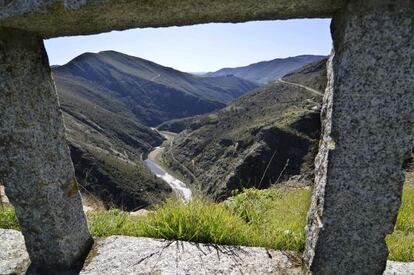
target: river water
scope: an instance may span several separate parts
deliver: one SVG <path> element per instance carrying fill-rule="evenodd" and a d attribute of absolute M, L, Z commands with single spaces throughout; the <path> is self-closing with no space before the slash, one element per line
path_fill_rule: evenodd
<path fill-rule="evenodd" d="M 153 174 L 167 182 L 180 198 L 187 202 L 191 200 L 192 195 L 192 191 L 188 188 L 186 186 L 183 182 L 177 179 L 168 173 L 161 167 L 156 163 L 150 159 L 146 159 L 144 162 L 145 164 L 150 170 Z"/>

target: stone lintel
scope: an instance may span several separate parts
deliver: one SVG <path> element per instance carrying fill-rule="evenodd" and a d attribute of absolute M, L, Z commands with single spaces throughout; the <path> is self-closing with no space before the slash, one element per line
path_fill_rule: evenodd
<path fill-rule="evenodd" d="M 154 27 L 177 26 L 216 22 L 242 22 L 254 20 L 266 20 L 300 18 L 313 18 L 330 17 L 345 4 L 346 0 L 265 0 L 261 1 L 253 0 L 180 0 L 176 1 L 154 0 L 149 1 L 139 0 L 125 0 L 121 1 L 109 0 L 67 0 L 33 1 L 21 0 L 14 1 L 4 0 L 0 2 L 0 26 L 19 29 L 37 33 L 44 38 L 48 38 L 62 36 L 90 34 L 141 27 Z"/>

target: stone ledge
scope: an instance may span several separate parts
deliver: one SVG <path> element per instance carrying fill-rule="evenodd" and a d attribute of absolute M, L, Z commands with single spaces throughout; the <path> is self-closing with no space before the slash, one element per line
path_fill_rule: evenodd
<path fill-rule="evenodd" d="M 87 260 L 81 274 L 172 274 L 294 274 L 301 274 L 300 262 L 297 253 L 277 251 L 261 248 L 222 246 L 158 240 L 147 238 L 141 238 L 122 236 L 112 236 L 97 241 Z M 23 274 L 30 263 L 24 244 L 24 240 L 20 231 L 0 229 L 0 274 Z M 384 275 L 414 275 L 414 262 L 407 263 L 388 261 Z"/>
<path fill-rule="evenodd" d="M 169 241 L 122 236 L 113 236 L 97 242 L 92 252 L 93 256 L 83 269 L 81 274 L 177 274 L 300 274 L 301 269 L 299 257 L 294 253 L 277 251 L 260 248 L 222 246 L 176 241 Z"/>

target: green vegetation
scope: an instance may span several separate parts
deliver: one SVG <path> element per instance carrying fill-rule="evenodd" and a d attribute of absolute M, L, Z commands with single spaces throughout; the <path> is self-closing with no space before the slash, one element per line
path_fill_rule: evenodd
<path fill-rule="evenodd" d="M 393 234 L 389 235 L 386 239 L 390 252 L 389 259 L 393 260 L 404 261 L 414 261 L 414 173 L 409 173 L 406 177 L 406 181 L 403 192 L 402 201 L 402 205 L 399 211 L 397 222 Z"/>
<path fill-rule="evenodd" d="M 4 206 L 0 204 L 0 228 L 19 230 L 20 230 L 20 228 L 15 212 L 14 208 L 11 207 L 6 205 Z"/>
<path fill-rule="evenodd" d="M 157 207 L 145 217 L 134 216 L 116 209 L 106 211 L 88 212 L 88 218 L 90 230 L 94 236 L 101 237 L 113 235 L 121 235 L 138 236 L 209 243 L 242 245 L 247 246 L 259 246 L 282 250 L 303 251 L 305 242 L 304 228 L 311 195 L 311 188 L 286 188 L 273 188 L 264 190 L 248 189 L 221 203 L 217 203 L 201 198 L 195 199 L 187 204 L 178 201 L 168 200 Z M 407 177 L 402 203 L 394 233 L 386 238 L 390 251 L 389 259 L 401 261 L 414 261 L 414 173 Z M 18 229 L 18 223 L 12 207 L 1 207 L 0 212 L 0 228 Z"/>
<path fill-rule="evenodd" d="M 217 203 L 201 198 L 195 199 L 188 204 L 178 201 L 168 200 L 145 217 L 131 216 L 127 213 L 117 210 L 94 212 L 88 214 L 89 226 L 93 235 L 100 237 L 114 235 L 142 236 L 147 237 L 208 243 L 223 244 L 234 244 L 248 246 L 260 246 L 279 249 L 302 251 L 304 247 L 304 228 L 306 220 L 306 215 L 310 200 L 310 189 L 301 189 L 273 188 L 265 190 L 249 189 L 235 196 L 233 200 L 221 203 Z"/>

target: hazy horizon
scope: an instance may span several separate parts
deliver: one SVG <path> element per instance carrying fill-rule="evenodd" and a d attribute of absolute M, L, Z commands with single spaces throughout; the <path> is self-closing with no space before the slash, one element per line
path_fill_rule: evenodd
<path fill-rule="evenodd" d="M 258 21 L 234 24 L 228 23 L 214 23 L 180 27 L 134 29 L 123 31 L 115 31 L 96 35 L 65 37 L 46 40 L 45 44 L 51 65 L 63 65 L 82 53 L 88 52 L 97 53 L 102 51 L 111 50 L 146 59 L 167 67 L 172 67 L 179 70 L 193 73 L 214 71 L 227 67 L 239 67 L 262 61 L 307 54 L 314 55 L 327 55 L 331 52 L 332 43 L 329 29 L 330 19 L 301 19 L 299 20 L 271 21 Z"/>

